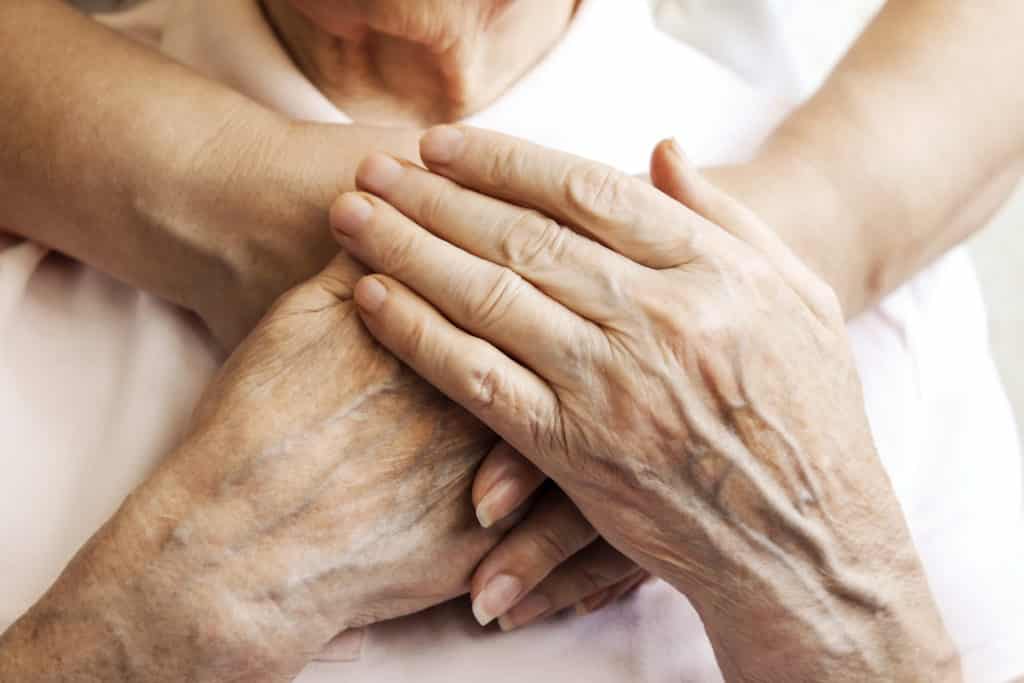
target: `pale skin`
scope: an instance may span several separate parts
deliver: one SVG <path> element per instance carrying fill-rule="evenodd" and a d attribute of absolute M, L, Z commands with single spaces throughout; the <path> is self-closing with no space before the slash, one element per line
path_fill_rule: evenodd
<path fill-rule="evenodd" d="M 49 592 L 0 638 L 0 681 L 281 682 L 291 680 L 338 632 L 424 609 L 464 593 L 474 567 L 503 531 L 482 529 L 476 522 L 469 496 L 475 470 L 495 440 L 486 428 L 430 387 L 367 336 L 352 303 L 352 287 L 365 270 L 341 253 L 318 275 L 283 296 L 222 369 L 201 400 L 185 441 L 125 502 L 115 516 L 78 553 Z"/>
<path fill-rule="evenodd" d="M 595 239 L 569 231 L 545 215 L 481 195 L 409 165 L 389 186 L 406 198 L 395 208 L 370 195 L 347 195 L 333 212 L 340 240 L 365 261 L 408 281 L 468 331 L 488 330 L 497 347 L 461 331 L 398 281 L 366 273 L 343 252 L 317 277 L 286 294 L 230 359 L 200 402 L 188 437 L 79 553 L 47 595 L 0 639 L 0 678 L 23 681 L 288 681 L 339 631 L 422 608 L 463 591 L 474 565 L 501 537 L 477 524 L 469 498 L 472 476 L 492 437 L 397 361 L 401 357 L 530 458 L 562 487 L 614 549 L 686 593 L 699 609 L 728 680 L 957 680 L 957 658 L 936 611 L 895 499 L 873 449 L 836 299 L 760 222 L 726 201 L 716 215 L 700 216 L 640 181 L 585 161 L 515 142 L 507 175 L 493 176 L 492 153 L 510 139 L 467 130 L 462 144 L 443 128 L 423 141 L 429 167 L 470 187 L 511 196 L 556 214 L 565 197 L 549 179 L 573 177 L 575 221 Z M 654 162 L 710 207 L 725 199 L 663 147 Z M 533 371 L 500 352 L 525 331 L 541 335 L 542 344 L 515 349 Z M 440 191 L 454 201 L 439 211 L 423 194 Z M 771 642 L 751 632 L 767 618 L 774 624 Z M 392 351 L 360 342 L 370 330 Z M 423 261 L 401 257 L 406 248 L 425 251 Z M 421 220 L 453 244 L 432 236 L 414 221 Z M 455 574 L 432 568 L 461 561 Z M 680 305 L 679 284 L 690 294 Z"/>
<path fill-rule="evenodd" d="M 359 281 L 354 295 L 366 326 L 386 347 L 488 425 L 560 486 L 609 545 L 687 595 L 700 613 L 727 680 L 958 680 L 955 650 L 945 632 L 887 478 L 874 450 L 838 304 L 831 292 L 782 245 L 772 231 L 686 166 L 678 151 L 666 144 L 655 155 L 656 175 L 686 187 L 708 210 L 699 216 L 650 186 L 607 167 L 483 131 L 445 127 L 427 133 L 420 154 L 432 174 L 407 163 L 374 173 L 365 193 L 342 196 L 333 214 L 342 245 L 379 274 Z M 764 623 L 774 624 L 770 639 L 763 634 Z"/>
<path fill-rule="evenodd" d="M 14 143 L 0 159 L 4 198 L 0 205 L 0 223 L 199 313 L 228 348 L 236 344 L 280 293 L 318 270 L 334 252 L 327 230 L 327 208 L 339 191 L 351 188 L 357 160 L 370 150 L 387 149 L 415 159 L 417 132 L 293 124 L 80 18 L 55 0 L 27 0 L 0 6 L 3 57 L 0 138 Z M 1023 10 L 1019 3 L 993 0 L 979 3 L 893 2 L 818 95 L 785 123 L 749 164 L 708 171 L 712 180 L 749 206 L 837 291 L 847 316 L 856 313 L 984 222 L 1016 178 L 1024 135 L 1020 90 L 977 74 L 997 74 L 1021 59 L 1014 29 Z M 473 581 L 476 595 L 493 575 L 517 569 L 525 586 L 535 586 L 562 562 L 559 553 L 540 558 L 530 549 L 544 544 L 565 554 L 597 537 L 575 510 L 564 505 L 558 537 L 545 540 L 526 528 L 482 565 Z M 541 479 L 537 470 L 504 452 L 481 470 L 473 494 L 479 504 L 500 480 L 516 482 L 491 510 L 477 513 L 489 523 L 519 506 Z M 441 110 L 454 113 L 482 83 L 494 81 L 437 60 L 437 72 L 454 75 L 430 94 L 451 99 Z M 570 567 L 553 602 L 571 604 L 609 595 L 592 591 L 593 565 Z M 409 98 L 386 88 L 368 104 L 416 126 L 437 119 L 435 110 L 393 107 Z M 347 16 L 349 2 L 307 2 L 305 10 Z M 281 23 L 301 24 L 286 3 L 269 3 Z M 76 45 L 75 69 L 70 71 L 54 45 Z M 616 558 L 623 582 L 640 576 L 635 565 Z M 303 45 L 290 46 L 298 64 L 324 64 L 302 54 Z M 93 136 L 120 139 L 121 146 L 95 146 Z M 896 141 L 886 135 L 895 120 L 906 121 Z M 352 107 L 344 90 L 335 93 L 340 105 Z M 532 45 L 538 59 L 549 45 Z M 174 85 L 152 92 L 154 81 Z M 519 625 L 513 614 L 504 619 L 508 627 Z M 673 195 L 687 203 L 686 188 Z"/>

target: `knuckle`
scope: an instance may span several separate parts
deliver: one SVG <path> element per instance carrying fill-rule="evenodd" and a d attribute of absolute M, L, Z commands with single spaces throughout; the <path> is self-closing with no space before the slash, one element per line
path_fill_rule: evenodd
<path fill-rule="evenodd" d="M 567 199 L 570 205 L 585 215 L 609 218 L 620 216 L 626 213 L 630 192 L 633 186 L 633 179 L 614 169 L 595 163 L 589 163 L 574 167 L 569 171 L 566 180 Z"/>
<path fill-rule="evenodd" d="M 505 231 L 500 246 L 502 256 L 507 264 L 513 268 L 530 268 L 540 264 L 560 261 L 564 255 L 569 236 L 568 231 L 556 221 L 534 211 L 523 211 L 513 220 Z"/>
<path fill-rule="evenodd" d="M 406 352 L 410 358 L 424 358 L 428 351 L 428 333 L 427 322 L 420 318 L 415 318 L 409 322 L 408 327 L 401 336 Z"/>
<path fill-rule="evenodd" d="M 523 157 L 516 144 L 494 144 L 488 157 L 489 161 L 484 173 L 485 180 L 493 187 L 504 185 L 507 179 L 517 177 L 523 164 Z"/>
<path fill-rule="evenodd" d="M 493 281 L 482 296 L 471 304 L 467 312 L 468 318 L 485 331 L 492 328 L 503 320 L 521 296 L 526 285 L 525 280 L 515 272 L 507 268 L 500 268 Z"/>
<path fill-rule="evenodd" d="M 381 248 L 379 255 L 382 269 L 391 274 L 400 274 L 406 271 L 413 258 L 413 254 L 416 240 L 410 237 L 391 240 Z"/>
<path fill-rule="evenodd" d="M 415 216 L 418 222 L 425 226 L 441 225 L 444 221 L 445 215 L 445 207 L 453 203 L 453 188 L 448 182 L 442 182 L 436 184 L 432 191 L 424 192 L 417 203 Z"/>
<path fill-rule="evenodd" d="M 556 529 L 548 528 L 539 530 L 531 536 L 532 553 L 537 559 L 538 565 L 547 567 L 549 569 L 556 567 L 573 555 L 577 549 L 573 534 L 562 534 Z"/>
<path fill-rule="evenodd" d="M 477 409 L 490 409 L 498 399 L 507 389 L 507 382 L 499 370 L 486 360 L 474 365 L 468 376 L 469 385 L 465 391 L 472 408 Z"/>

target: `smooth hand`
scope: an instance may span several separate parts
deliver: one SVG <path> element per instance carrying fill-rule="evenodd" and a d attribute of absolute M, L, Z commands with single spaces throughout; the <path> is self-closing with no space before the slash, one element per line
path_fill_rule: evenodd
<path fill-rule="evenodd" d="M 425 135 L 419 152 L 432 173 L 375 156 L 358 179 L 368 194 L 347 194 L 336 206 L 332 218 L 344 247 L 379 274 L 360 281 L 355 297 L 367 327 L 384 345 L 491 427 L 557 484 L 610 546 L 686 594 L 702 616 L 725 676 L 732 679 L 862 680 L 866 677 L 934 677 L 957 666 L 886 474 L 874 451 L 836 297 L 789 253 L 766 226 L 708 186 L 668 144 L 658 148 L 651 170 L 656 184 L 688 191 L 695 212 L 643 182 L 580 159 L 477 130 L 445 127 Z"/>

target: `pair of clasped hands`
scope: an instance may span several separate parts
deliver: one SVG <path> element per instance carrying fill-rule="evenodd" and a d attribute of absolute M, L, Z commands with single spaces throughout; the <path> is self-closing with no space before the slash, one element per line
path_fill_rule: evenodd
<path fill-rule="evenodd" d="M 155 646 L 258 680 L 281 680 L 297 674 L 338 632 L 420 610 L 471 590 L 476 618 L 515 628 L 573 606 L 594 610 L 654 575 L 684 593 L 699 612 L 727 679 L 773 676 L 815 681 L 836 670 L 855 680 L 872 673 L 911 672 L 947 642 L 899 509 L 872 443 L 836 297 L 752 215 L 705 181 L 669 142 L 658 146 L 651 161 L 652 184 L 572 156 L 472 128 L 439 127 L 422 137 L 420 166 L 378 154 L 365 160 L 358 173 L 359 189 L 337 199 L 330 220 L 343 250 L 321 273 L 284 295 L 229 360 L 200 402 L 188 437 L 72 563 L 61 582 L 89 573 L 117 579 L 105 609 L 120 609 L 132 623 L 162 625 L 162 631 L 134 633 L 137 647 Z"/>

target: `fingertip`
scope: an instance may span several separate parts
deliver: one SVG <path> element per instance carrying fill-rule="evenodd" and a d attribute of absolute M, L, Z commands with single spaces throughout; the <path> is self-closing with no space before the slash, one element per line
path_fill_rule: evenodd
<path fill-rule="evenodd" d="M 350 238 L 356 235 L 369 220 L 373 212 L 373 206 L 360 192 L 348 192 L 341 195 L 333 204 L 329 213 L 329 222 L 338 239 Z"/>
<path fill-rule="evenodd" d="M 688 158 L 683 151 L 681 146 L 675 138 L 665 138 L 658 143 L 653 151 L 651 161 L 652 169 L 656 166 L 664 166 L 682 168 L 690 166 Z"/>
<path fill-rule="evenodd" d="M 666 194 L 680 202 L 687 204 L 690 193 L 689 188 L 694 180 L 693 167 L 678 143 L 674 138 L 669 138 L 659 142 L 652 154 L 650 166 L 651 180 L 654 186 Z"/>
<path fill-rule="evenodd" d="M 357 188 L 380 194 L 387 191 L 399 180 L 405 168 L 400 161 L 389 155 L 382 153 L 375 153 L 364 158 L 357 168 L 355 179 Z"/>
<path fill-rule="evenodd" d="M 425 163 L 442 165 L 450 163 L 457 157 L 465 138 L 464 134 L 458 127 L 450 125 L 442 125 L 429 129 L 420 139 L 420 156 Z"/>
<path fill-rule="evenodd" d="M 367 276 L 362 278 L 357 282 L 354 293 L 354 300 L 360 310 L 366 313 L 373 314 L 380 311 L 388 297 L 389 293 L 386 286 L 378 276 Z"/>
<path fill-rule="evenodd" d="M 684 164 L 688 164 L 688 159 L 677 139 L 673 137 L 663 140 L 662 144 L 664 144 L 668 153 L 674 157 L 678 161 Z"/>

